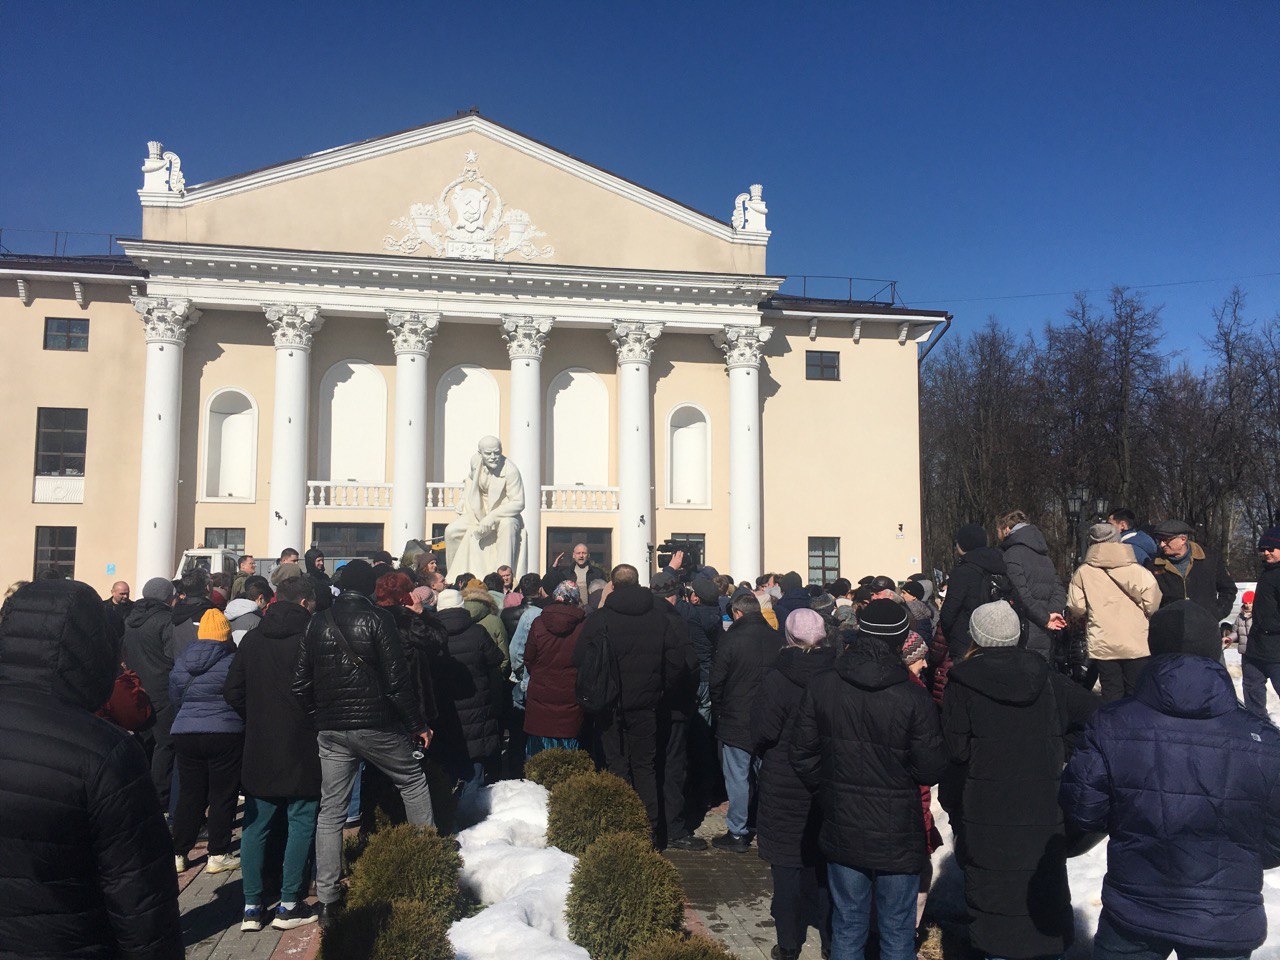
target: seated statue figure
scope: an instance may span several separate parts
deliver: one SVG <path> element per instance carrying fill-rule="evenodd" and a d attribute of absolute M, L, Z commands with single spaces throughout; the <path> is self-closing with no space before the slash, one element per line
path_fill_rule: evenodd
<path fill-rule="evenodd" d="M 494 436 L 481 437 L 457 507 L 460 517 L 448 525 L 444 532 L 447 568 L 451 576 L 470 571 L 479 578 L 505 565 L 511 566 L 517 579 L 527 571 L 527 545 L 521 513 L 525 505 L 523 483 L 518 467 L 503 455 L 500 441 Z"/>

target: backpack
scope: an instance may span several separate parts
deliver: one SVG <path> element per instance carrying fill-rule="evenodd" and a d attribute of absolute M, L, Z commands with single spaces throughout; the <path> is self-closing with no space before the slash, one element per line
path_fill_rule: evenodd
<path fill-rule="evenodd" d="M 609 641 L 607 629 L 603 624 L 598 632 L 594 631 L 582 639 L 583 647 L 577 671 L 575 686 L 575 696 L 578 703 L 586 713 L 600 713 L 615 709 L 620 697 L 620 684 L 619 667 Z"/>
<path fill-rule="evenodd" d="M 1005 601 L 1013 604 L 1015 600 L 1015 593 L 1012 583 L 1006 574 L 986 572 L 986 588 L 983 603 L 999 601 Z"/>

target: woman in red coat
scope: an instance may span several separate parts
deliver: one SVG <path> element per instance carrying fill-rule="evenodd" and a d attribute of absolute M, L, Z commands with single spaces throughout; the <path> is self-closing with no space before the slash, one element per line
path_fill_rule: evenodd
<path fill-rule="evenodd" d="M 579 593 L 576 581 L 562 581 L 554 590 L 553 599 L 532 622 L 524 654 L 524 667 L 528 676 L 525 707 L 526 757 L 531 757 L 542 750 L 552 748 L 579 749 L 578 737 L 584 718 L 575 694 L 577 671 L 571 659 L 586 615 L 579 605 Z"/>

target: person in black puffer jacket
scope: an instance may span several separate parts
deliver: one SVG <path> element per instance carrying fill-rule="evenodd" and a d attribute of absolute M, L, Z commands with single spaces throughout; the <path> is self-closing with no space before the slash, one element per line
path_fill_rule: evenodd
<path fill-rule="evenodd" d="M 314 720 L 322 769 L 322 798 L 316 839 L 317 887 L 323 924 L 341 897 L 340 874 L 342 832 L 360 759 L 380 768 L 399 789 L 409 823 L 419 825 L 435 824 L 429 791 L 423 770 L 413 755 L 416 742 L 430 741 L 431 731 L 426 725 L 396 623 L 389 612 L 375 606 L 370 598 L 378 586 L 375 572 L 367 561 L 353 560 L 344 566 L 339 577 L 340 594 L 327 612 L 313 617 L 299 650 L 291 690 Z"/>
<path fill-rule="evenodd" d="M 1004 555 L 1006 573 L 1013 592 L 1013 604 L 1024 625 L 1025 647 L 1039 654 L 1051 663 L 1055 663 L 1057 638 L 1066 625 L 1065 617 L 1066 591 L 1048 554 L 1048 545 L 1039 529 L 1029 524 L 1026 513 L 1014 510 L 998 519 L 996 525 L 1001 539 L 1000 548 Z"/>
<path fill-rule="evenodd" d="M 978 608 L 970 619 L 971 638 L 978 649 L 952 668 L 943 704 L 943 728 L 950 757 L 959 770 L 961 806 L 946 804 L 957 830 L 956 856 L 964 871 L 966 904 L 971 917 L 970 942 L 987 956 L 1027 958 L 1061 955 L 1072 940 L 1073 922 L 1065 862 L 1067 845 L 1057 788 L 1067 750 L 1066 737 L 1083 726 L 1102 701 L 1051 668 L 1045 658 L 1018 646 L 1021 630 L 1020 618 L 1007 602 L 997 601 Z"/>
<path fill-rule="evenodd" d="M 798 611 L 787 620 L 786 645 L 765 677 L 752 709 L 751 730 L 755 751 L 760 757 L 757 848 L 760 857 L 770 863 L 773 882 L 772 912 L 777 936 L 778 960 L 796 960 L 804 944 L 808 926 L 818 930 L 824 956 L 830 952 L 830 901 L 818 839 L 822 819 L 821 810 L 789 761 L 788 749 L 799 705 L 810 680 L 835 666 L 836 650 L 828 642 L 822 617 L 815 611 Z"/>
<path fill-rule="evenodd" d="M 722 767 L 729 799 L 725 834 L 712 841 L 716 847 L 744 853 L 750 847 L 751 813 L 756 764 L 750 723 L 752 707 L 757 698 L 765 672 L 772 667 L 782 646 L 782 638 L 763 618 L 758 601 L 750 591 L 744 591 L 731 602 L 732 624 L 719 643 L 710 678 L 710 692 Z"/>
<path fill-rule="evenodd" d="M 869 934 L 871 901 L 876 901 L 882 956 L 906 957 L 914 954 L 919 875 L 927 858 L 927 843 L 919 787 L 936 785 L 947 763 L 937 712 L 927 692 L 912 680 L 899 654 L 910 629 L 905 607 L 891 599 L 872 600 L 859 616 L 859 634 L 831 671 L 813 677 L 799 707 L 788 755 L 799 777 L 818 798 L 824 814 L 818 842 L 828 861 L 828 881 L 832 903 L 832 954 L 838 956 L 861 956 Z"/>
<path fill-rule="evenodd" d="M 306 573 L 312 578 L 315 594 L 316 611 L 322 612 L 330 608 L 333 600 L 332 582 L 324 566 L 325 556 L 323 552 L 317 548 L 312 548 L 306 552 L 304 559 L 304 566 Z"/>
<path fill-rule="evenodd" d="M 1258 543 L 1258 550 L 1262 564 L 1262 571 L 1255 586 L 1252 624 L 1249 629 L 1247 649 L 1243 654 L 1243 682 L 1246 707 L 1259 716 L 1266 718 L 1266 684 L 1269 679 L 1272 686 L 1280 695 L 1280 527 L 1273 527 L 1262 534 Z"/>
<path fill-rule="evenodd" d="M 99 596 L 84 583 L 48 579 L 25 585 L 5 603 L 0 631 L 0 877 L 0 954 L 8 958 L 100 960 L 181 960 L 184 954 L 171 842 L 143 752 L 126 731 L 93 714 L 110 696 L 120 657 L 109 638 Z"/>
<path fill-rule="evenodd" d="M 459 804 L 468 803 L 485 784 L 486 776 L 492 772 L 493 760 L 500 746 L 500 702 L 502 651 L 481 623 L 484 614 L 477 615 L 466 609 L 460 591 L 446 589 L 437 598 L 436 618 L 443 626 L 447 636 L 442 669 L 442 700 L 450 701 L 458 726 L 451 734 L 455 741 L 445 745 L 449 770 L 464 782 Z"/>
<path fill-rule="evenodd" d="M 177 710 L 168 698 L 168 679 L 174 665 L 172 611 L 175 593 L 172 582 L 164 578 L 153 578 L 144 585 L 142 599 L 136 602 L 126 619 L 122 645 L 123 661 L 126 667 L 136 673 L 152 702 L 155 713 L 155 724 L 139 737 L 139 743 L 149 755 L 152 781 L 163 808 L 168 809 L 175 757 L 171 728 Z"/>
<path fill-rule="evenodd" d="M 601 608 L 589 615 L 583 626 L 574 660 L 575 667 L 581 667 L 581 657 L 591 639 L 606 631 L 609 646 L 617 662 L 620 682 L 618 708 L 598 717 L 604 752 L 609 771 L 629 781 L 644 802 L 654 837 L 660 837 L 662 825 L 656 770 L 658 708 L 684 682 L 686 648 L 667 615 L 655 607 L 653 593 L 638 585 L 638 571 L 630 565 L 620 564 L 612 572 L 613 590 Z"/>

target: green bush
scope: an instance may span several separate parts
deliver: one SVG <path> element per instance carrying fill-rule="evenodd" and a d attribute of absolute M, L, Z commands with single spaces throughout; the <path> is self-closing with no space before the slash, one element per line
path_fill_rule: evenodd
<path fill-rule="evenodd" d="M 461 859 L 452 838 L 442 837 L 433 829 L 402 825 L 383 829 L 371 835 L 355 866 L 349 887 L 348 902 L 352 908 L 403 900 L 417 901 L 427 906 L 445 922 L 457 919 L 459 912 L 459 874 Z"/>
<path fill-rule="evenodd" d="M 630 953 L 630 960 L 737 960 L 724 945 L 713 939 L 700 935 L 687 935 L 683 933 L 665 933 L 645 943 Z"/>
<path fill-rule="evenodd" d="M 447 936 L 449 923 L 427 904 L 405 900 L 398 900 L 391 903 L 370 904 L 346 910 L 336 916 L 321 940 L 318 960 L 455 960 L 455 953 Z"/>
<path fill-rule="evenodd" d="M 590 755 L 585 751 L 554 748 L 541 751 L 525 762 L 525 778 L 541 785 L 550 791 L 562 782 L 577 774 L 595 772 L 595 767 Z"/>
<path fill-rule="evenodd" d="M 603 836 L 582 854 L 573 872 L 566 907 L 566 915 L 571 939 L 587 950 L 593 960 L 631 960 L 642 946 L 664 933 L 678 931 L 683 927 L 684 901 L 679 875 L 675 867 L 656 852 L 646 838 L 614 833 Z"/>
<path fill-rule="evenodd" d="M 633 789 L 621 778 L 606 772 L 575 774 L 551 789 L 548 807 L 548 824 L 547 835 L 549 844 L 578 857 L 603 834 L 617 832 L 635 836 L 649 842 L 650 826 L 644 805 Z"/>

